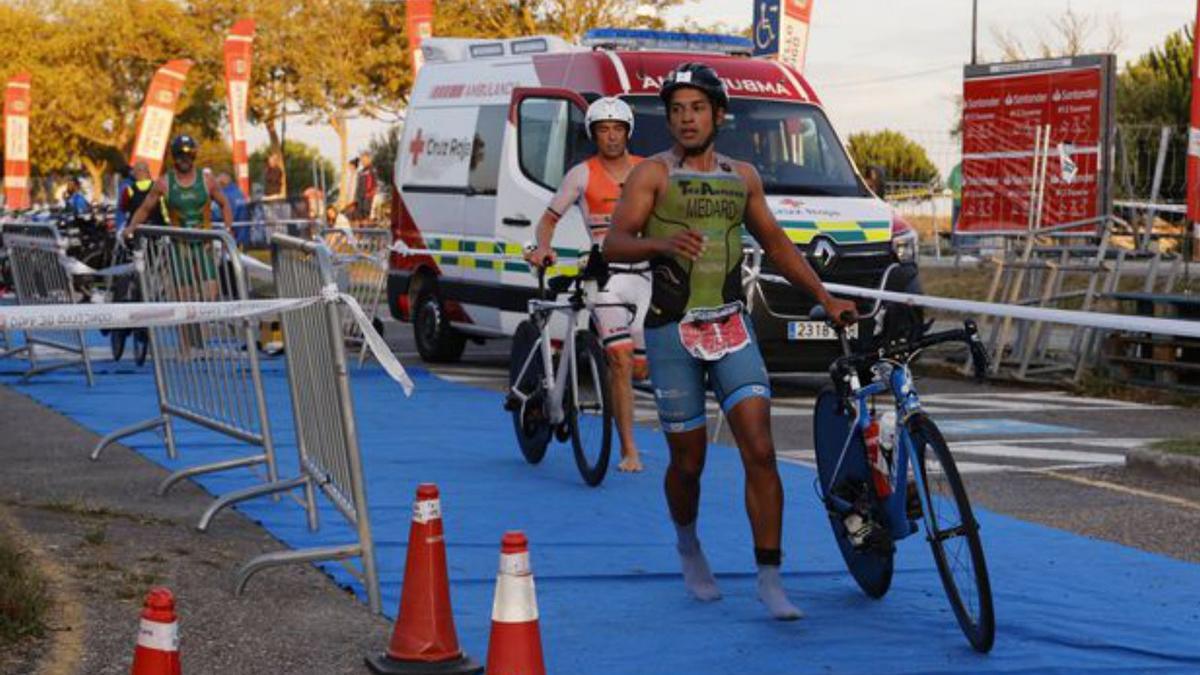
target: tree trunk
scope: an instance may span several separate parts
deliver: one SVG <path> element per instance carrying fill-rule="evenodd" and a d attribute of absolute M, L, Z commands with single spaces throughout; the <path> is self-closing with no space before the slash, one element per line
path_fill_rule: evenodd
<path fill-rule="evenodd" d="M 93 193 L 89 201 L 93 204 L 100 203 L 104 194 L 104 185 L 103 183 L 104 173 L 109 163 L 105 160 L 96 161 L 86 157 L 82 157 L 82 162 L 91 180 L 93 187 Z"/>
<path fill-rule="evenodd" d="M 343 110 L 332 115 L 330 122 L 331 126 L 339 138 L 339 167 L 342 173 L 339 192 L 338 207 L 340 211 L 354 199 L 352 174 L 348 165 L 349 158 L 348 153 L 348 121 Z"/>

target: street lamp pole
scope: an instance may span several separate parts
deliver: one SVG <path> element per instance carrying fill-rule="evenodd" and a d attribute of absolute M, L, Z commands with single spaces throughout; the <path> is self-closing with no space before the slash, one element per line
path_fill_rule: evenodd
<path fill-rule="evenodd" d="M 971 40 L 971 65 L 977 65 L 977 48 L 978 6 L 978 0 L 972 0 L 972 17 Z"/>
<path fill-rule="evenodd" d="M 979 0 L 971 0 L 971 66 L 976 65 L 976 44 L 978 43 L 979 29 Z"/>

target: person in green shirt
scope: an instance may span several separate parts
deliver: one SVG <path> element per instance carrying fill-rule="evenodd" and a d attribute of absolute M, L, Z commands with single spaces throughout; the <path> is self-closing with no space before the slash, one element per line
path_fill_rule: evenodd
<path fill-rule="evenodd" d="M 650 306 L 645 320 L 647 353 L 657 408 L 671 454 L 664 485 L 686 588 L 698 601 L 719 600 L 720 593 L 696 535 L 701 477 L 707 450 L 705 388 L 710 385 L 729 422 L 745 469 L 745 502 L 750 521 L 758 573 L 758 596 L 774 619 L 791 621 L 803 615 L 787 598 L 780 573 L 783 494 L 770 427 L 770 383 L 745 306 L 741 281 L 743 227 L 759 241 L 779 272 L 805 294 L 819 302 L 839 325 L 856 320 L 855 303 L 833 297 L 776 221 L 766 201 L 762 180 L 753 166 L 716 153 L 713 144 L 730 102 L 723 82 L 711 66 L 687 62 L 666 77 L 660 90 L 674 147 L 640 163 L 627 178 L 603 247 L 606 260 L 617 262 L 650 262 L 652 285 Z"/>
<path fill-rule="evenodd" d="M 952 241 L 957 234 L 957 227 L 962 204 L 962 188 L 963 184 L 962 175 L 962 165 L 961 162 L 953 167 L 947 179 L 947 186 L 951 189 L 952 195 L 951 231 Z"/>

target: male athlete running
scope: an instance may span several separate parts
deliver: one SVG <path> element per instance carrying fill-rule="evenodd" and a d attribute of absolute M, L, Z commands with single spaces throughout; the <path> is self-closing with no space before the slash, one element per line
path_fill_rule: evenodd
<path fill-rule="evenodd" d="M 696 534 L 701 475 L 706 454 L 705 376 L 730 423 L 745 468 L 745 502 L 752 530 L 758 574 L 758 595 L 774 618 L 787 621 L 803 616 L 785 595 L 780 574 L 783 496 L 770 429 L 769 379 L 744 306 L 741 272 L 743 222 L 785 278 L 815 299 L 839 322 L 854 316 L 855 303 L 831 297 L 811 267 L 776 222 L 765 200 L 761 178 L 752 166 L 717 153 L 712 146 L 729 105 L 728 95 L 717 73 L 707 65 L 688 62 L 666 76 L 661 90 L 674 147 L 642 162 L 628 177 L 603 248 L 607 260 L 626 262 L 651 261 L 653 292 L 645 327 L 647 353 L 660 419 L 672 454 L 664 482 L 667 501 L 676 529 L 685 585 L 698 600 L 716 600 L 721 596 Z"/>
<path fill-rule="evenodd" d="M 621 194 L 621 187 L 629 173 L 642 159 L 627 153 L 627 144 L 633 130 L 633 112 L 625 102 L 613 97 L 598 99 L 589 106 L 585 119 L 585 126 L 598 151 L 596 155 L 572 168 L 566 175 L 557 193 L 541 219 L 536 232 L 537 248 L 525 256 L 530 263 L 538 267 L 553 263 L 555 256 L 551 243 L 557 222 L 570 206 L 579 204 L 594 244 L 602 244 L 609 228 L 612 213 Z M 595 300 L 597 304 L 637 306 L 636 314 L 620 306 L 597 307 L 595 317 L 608 358 L 613 407 L 621 444 L 621 459 L 618 470 L 637 473 L 643 469 L 633 435 L 633 378 L 644 379 L 646 370 L 644 339 L 642 327 L 650 296 L 649 268 L 643 265 L 610 265 L 610 278 Z"/>

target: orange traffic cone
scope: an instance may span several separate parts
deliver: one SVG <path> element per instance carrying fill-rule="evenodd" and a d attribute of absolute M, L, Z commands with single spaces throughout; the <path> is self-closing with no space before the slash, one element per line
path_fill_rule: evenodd
<path fill-rule="evenodd" d="M 503 535 L 499 570 L 494 598 L 486 671 L 490 675 L 545 675 L 546 671 L 541 644 L 535 588 L 529 560 L 527 537 L 521 531 L 509 531 Z"/>
<path fill-rule="evenodd" d="M 442 674 L 474 674 L 482 672 L 482 668 L 465 654 L 459 646 L 452 615 L 443 528 L 438 488 L 432 484 L 420 484 L 413 510 L 399 612 L 389 647 L 385 654 L 366 657 L 366 663 L 372 672 L 385 675 Z"/>
<path fill-rule="evenodd" d="M 137 643 L 132 668 L 132 675 L 181 675 L 181 665 L 179 653 L 178 628 L 174 599 L 170 589 L 157 587 L 150 590 L 146 597 L 141 617 Z"/>

